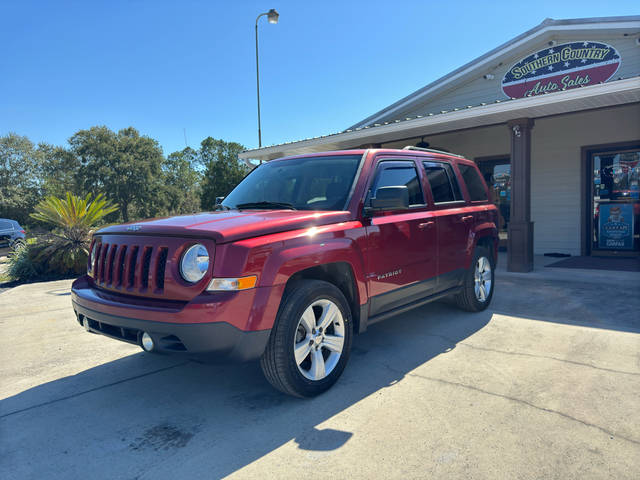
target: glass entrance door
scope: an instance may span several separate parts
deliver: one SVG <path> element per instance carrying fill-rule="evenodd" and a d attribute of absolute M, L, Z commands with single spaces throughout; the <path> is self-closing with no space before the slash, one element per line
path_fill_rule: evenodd
<path fill-rule="evenodd" d="M 498 247 L 502 251 L 506 251 L 507 247 L 508 231 L 508 226 L 510 219 L 511 195 L 511 169 L 509 157 L 504 157 L 495 159 L 479 160 L 477 164 L 489 188 L 490 198 L 491 202 L 497 206 L 499 214 L 498 225 L 498 230 L 500 242 Z"/>
<path fill-rule="evenodd" d="M 593 212 L 591 224 L 591 253 L 597 255 L 637 255 L 640 251 L 640 148 L 621 151 L 611 151 L 591 154 L 591 206 L 589 210 Z"/>

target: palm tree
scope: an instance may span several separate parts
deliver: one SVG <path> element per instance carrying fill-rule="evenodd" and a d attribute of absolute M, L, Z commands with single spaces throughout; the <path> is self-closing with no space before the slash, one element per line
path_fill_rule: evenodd
<path fill-rule="evenodd" d="M 110 203 L 101 193 L 93 199 L 91 194 L 87 194 L 84 198 L 66 192 L 66 198 L 47 197 L 36 206 L 35 213 L 30 214 L 32 218 L 54 225 L 57 229 L 53 231 L 38 256 L 47 260 L 51 273 L 65 274 L 72 273 L 81 273 L 86 267 L 91 230 L 107 215 L 118 210 L 117 205 Z"/>

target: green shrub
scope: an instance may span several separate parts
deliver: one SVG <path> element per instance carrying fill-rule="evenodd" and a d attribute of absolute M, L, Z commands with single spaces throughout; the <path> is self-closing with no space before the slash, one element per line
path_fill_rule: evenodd
<path fill-rule="evenodd" d="M 37 239 L 30 239 L 27 245 L 13 253 L 9 256 L 7 274 L 10 281 L 21 283 L 36 281 L 41 281 L 78 276 L 85 272 L 88 258 L 87 253 L 84 247 L 62 242 L 51 236 L 45 236 Z"/>
<path fill-rule="evenodd" d="M 34 257 L 34 242 L 30 242 L 23 248 L 21 248 L 9 255 L 8 267 L 7 274 L 10 280 L 20 282 L 20 283 L 34 280 L 43 273 L 37 268 L 37 263 Z"/>
<path fill-rule="evenodd" d="M 55 234 L 51 234 L 41 238 L 37 244 L 32 247 L 32 255 L 37 269 L 44 275 L 48 277 L 57 277 L 76 276 L 86 272 L 88 257 L 88 234 L 86 240 L 82 239 L 74 239 L 65 238 Z"/>

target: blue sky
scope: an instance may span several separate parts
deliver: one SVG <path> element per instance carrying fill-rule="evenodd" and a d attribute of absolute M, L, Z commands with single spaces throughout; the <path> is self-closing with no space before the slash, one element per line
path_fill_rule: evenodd
<path fill-rule="evenodd" d="M 636 1 L 547 1 L 525 2 L 503 1 L 281 1 L 110 1 L 44 2 L 2 0 L 0 27 L 0 136 L 12 131 L 35 140 L 61 145 L 77 130 L 103 124 L 115 130 L 131 125 L 160 142 L 165 154 L 184 148 L 184 128 L 189 146 L 196 147 L 207 135 L 241 143 L 250 148 L 257 147 L 254 24 L 257 14 L 276 7 L 280 14 L 280 23 L 271 26 L 263 17 L 259 24 L 263 146 L 340 131 L 550 17 L 558 19 L 638 14 Z"/>

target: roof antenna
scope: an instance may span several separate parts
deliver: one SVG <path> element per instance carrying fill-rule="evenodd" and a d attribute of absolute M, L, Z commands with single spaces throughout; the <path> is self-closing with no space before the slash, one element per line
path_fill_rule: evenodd
<path fill-rule="evenodd" d="M 429 142 L 425 142 L 424 139 L 424 135 L 422 138 L 421 136 L 421 141 L 416 144 L 416 147 L 423 148 L 429 148 L 430 144 Z"/>
<path fill-rule="evenodd" d="M 188 146 L 186 134 L 186 128 L 183 128 L 184 140 L 185 144 L 185 148 L 188 148 Z"/>

